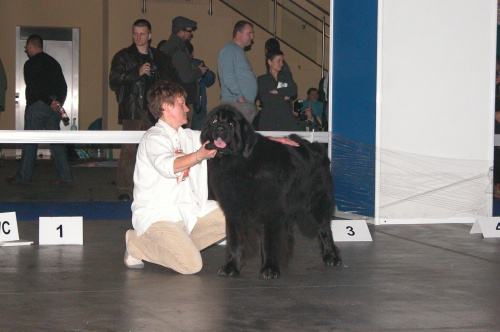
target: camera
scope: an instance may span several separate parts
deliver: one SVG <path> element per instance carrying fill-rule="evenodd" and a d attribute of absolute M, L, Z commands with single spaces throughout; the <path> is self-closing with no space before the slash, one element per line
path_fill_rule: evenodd
<path fill-rule="evenodd" d="M 150 70 L 148 74 L 150 76 L 154 76 L 156 71 L 157 69 L 158 71 L 158 67 L 156 67 L 156 65 L 152 62 L 150 62 Z"/>
<path fill-rule="evenodd" d="M 300 122 L 303 122 L 307 120 L 307 115 L 303 109 L 302 110 L 303 104 L 303 100 L 301 99 L 297 99 L 294 103 L 294 112 L 297 113 L 297 117 Z"/>
<path fill-rule="evenodd" d="M 155 64 L 153 60 L 151 58 L 144 62 L 145 63 L 149 63 L 150 65 L 150 71 L 145 74 L 150 77 L 154 77 L 156 70 L 158 70 L 158 68 Z"/>

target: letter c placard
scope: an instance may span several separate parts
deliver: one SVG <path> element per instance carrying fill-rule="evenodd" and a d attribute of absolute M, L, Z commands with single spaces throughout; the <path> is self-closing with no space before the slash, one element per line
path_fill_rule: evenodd
<path fill-rule="evenodd" d="M 0 242 L 18 241 L 19 237 L 17 221 L 16 212 L 7 212 L 5 213 L 0 213 Z"/>

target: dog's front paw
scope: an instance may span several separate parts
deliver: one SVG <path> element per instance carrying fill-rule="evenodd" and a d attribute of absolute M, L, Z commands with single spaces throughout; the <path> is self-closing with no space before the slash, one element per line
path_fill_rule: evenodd
<path fill-rule="evenodd" d="M 330 253 L 323 255 L 323 261 L 326 266 L 337 266 L 342 264 L 342 259 Z"/>
<path fill-rule="evenodd" d="M 219 269 L 218 274 L 220 276 L 234 277 L 238 277 L 239 276 L 239 272 L 237 268 L 235 267 L 233 263 L 229 262 L 224 266 Z"/>
<path fill-rule="evenodd" d="M 276 279 L 280 277 L 280 272 L 278 268 L 276 267 L 265 267 L 261 269 L 259 274 L 262 279 Z"/>
<path fill-rule="evenodd" d="M 207 144 L 206 143 L 205 148 L 207 150 L 216 150 L 217 148 L 217 146 L 212 142 L 211 142 Z"/>

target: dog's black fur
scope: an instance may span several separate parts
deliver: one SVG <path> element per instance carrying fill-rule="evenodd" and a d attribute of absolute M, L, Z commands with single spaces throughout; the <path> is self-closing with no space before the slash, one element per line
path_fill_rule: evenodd
<path fill-rule="evenodd" d="M 209 177 L 209 184 L 226 217 L 227 249 L 227 262 L 219 271 L 220 276 L 238 276 L 243 265 L 243 259 L 256 253 L 260 244 L 262 261 L 260 276 L 265 279 L 279 278 L 282 269 L 292 257 L 294 244 L 293 231 L 293 222 L 297 223 L 302 233 L 311 238 L 318 237 L 324 265 L 341 265 L 340 252 L 333 240 L 330 224 L 334 209 L 333 179 L 330 170 L 330 162 L 325 150 L 319 143 L 311 143 L 302 139 L 296 135 L 291 135 L 290 139 L 299 143 L 299 147 L 290 146 L 269 139 L 255 132 L 253 128 L 233 106 L 221 105 L 208 114 L 202 129 L 201 138 L 202 143 L 209 141 L 206 149 L 218 149 L 217 156 L 208 161 Z"/>

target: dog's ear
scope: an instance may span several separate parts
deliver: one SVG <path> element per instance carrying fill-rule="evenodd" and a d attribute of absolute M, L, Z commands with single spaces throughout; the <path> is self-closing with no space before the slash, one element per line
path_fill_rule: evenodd
<path fill-rule="evenodd" d="M 251 124 L 243 117 L 242 116 L 242 120 L 240 122 L 243 141 L 243 143 L 245 147 L 243 151 L 243 155 L 246 159 L 251 154 L 255 145 L 257 141 L 257 136 Z"/>
<path fill-rule="evenodd" d="M 208 139 L 209 141 L 210 129 L 210 125 L 213 121 L 213 117 L 215 116 L 215 110 L 213 110 L 209 112 L 208 113 L 205 117 L 201 131 L 200 140 L 203 145 Z"/>

